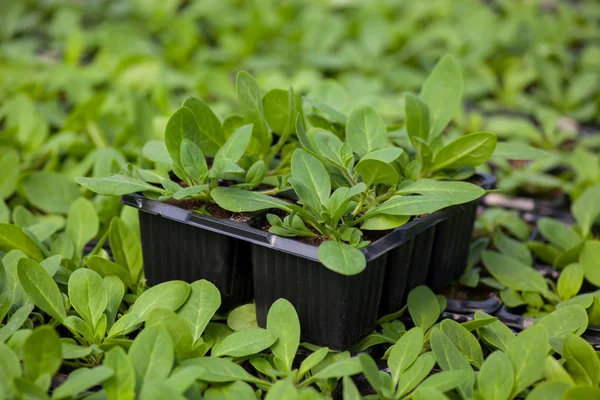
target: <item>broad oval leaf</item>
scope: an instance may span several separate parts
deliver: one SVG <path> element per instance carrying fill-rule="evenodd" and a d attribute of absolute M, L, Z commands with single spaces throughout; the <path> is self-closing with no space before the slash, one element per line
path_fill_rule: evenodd
<path fill-rule="evenodd" d="M 43 311 L 60 322 L 66 318 L 66 312 L 63 301 L 63 297 L 56 283 L 45 269 L 39 264 L 32 260 L 21 258 L 18 263 L 18 275 L 21 285 L 33 303 Z"/>
<path fill-rule="evenodd" d="M 254 377 L 244 370 L 244 368 L 230 360 L 223 358 L 203 357 L 187 360 L 182 364 L 186 367 L 190 367 L 195 369 L 197 378 L 204 381 L 214 383 L 222 383 L 231 382 L 239 380 L 249 382 L 260 382 L 260 380 Z"/>
<path fill-rule="evenodd" d="M 33 239 L 24 233 L 21 227 L 15 225 L 0 223 L 0 250 L 7 253 L 13 250 L 18 250 L 39 263 L 45 259 L 43 252 Z"/>
<path fill-rule="evenodd" d="M 450 338 L 438 328 L 433 328 L 430 340 L 431 347 L 439 366 L 445 371 L 463 370 L 467 371 L 467 378 L 458 387 L 459 392 L 466 398 L 471 398 L 472 396 L 475 377 L 474 373 L 470 366 L 469 362 L 456 347 Z"/>
<path fill-rule="evenodd" d="M 429 169 L 435 171 L 445 169 L 457 169 L 463 167 L 475 167 L 483 164 L 490 158 L 496 146 L 497 139 L 494 133 L 484 132 L 470 134 L 459 138 L 453 141 L 438 151 L 435 156 L 433 164 Z"/>
<path fill-rule="evenodd" d="M 544 361 L 548 351 L 548 344 L 549 338 L 545 328 L 538 326 L 534 326 L 521 332 L 507 347 L 506 353 L 512 363 L 514 372 L 515 383 L 513 395 L 520 393 L 534 383 L 541 379 L 544 366 Z"/>
<path fill-rule="evenodd" d="M 368 106 L 357 106 L 349 115 L 346 127 L 346 140 L 353 150 L 361 157 L 374 150 L 381 149 L 387 145 L 387 133 L 385 124 L 381 118 L 374 109 Z"/>
<path fill-rule="evenodd" d="M 81 177 L 75 178 L 76 182 L 93 192 L 98 194 L 110 196 L 119 196 L 139 192 L 150 192 L 161 193 L 165 191 L 159 187 L 153 185 L 142 180 L 118 174 L 117 174 L 106 177 L 96 178 Z"/>
<path fill-rule="evenodd" d="M 431 124 L 431 137 L 434 137 L 441 133 L 446 126 L 456 114 L 461 106 L 463 91 L 463 82 L 460 67 L 455 58 L 451 55 L 446 55 L 440 59 L 424 83 L 421 92 L 421 100 L 428 106 Z"/>
<path fill-rule="evenodd" d="M 579 256 L 579 260 L 583 267 L 585 279 L 596 286 L 600 286 L 600 240 L 587 240 L 584 245 Z"/>
<path fill-rule="evenodd" d="M 186 321 L 192 332 L 193 341 L 196 342 L 201 336 L 209 322 L 221 305 L 221 297 L 219 291 L 211 282 L 204 280 L 199 280 L 190 284 L 190 294 L 183 306 L 179 309 L 178 314 Z"/>
<path fill-rule="evenodd" d="M 46 374 L 50 377 L 53 377 L 59 369 L 62 363 L 62 351 L 59 336 L 50 326 L 46 325 L 33 330 L 26 340 L 23 346 L 23 360 L 24 368 L 27 373 L 28 377 L 34 381 L 38 378 Z"/>
<path fill-rule="evenodd" d="M 66 230 L 67 234 L 71 239 L 75 245 L 76 255 L 80 255 L 86 243 L 94 238 L 98 233 L 99 225 L 99 221 L 96 210 L 91 202 L 84 198 L 79 198 L 72 204 L 67 217 Z"/>
<path fill-rule="evenodd" d="M 113 371 L 113 375 L 103 383 L 103 388 L 110 399 L 114 399 L 133 400 L 135 396 L 135 371 L 132 362 L 125 352 L 121 347 L 116 346 L 106 353 L 103 363 L 104 366 L 109 368 Z"/>
<path fill-rule="evenodd" d="M 529 266 L 523 264 L 518 260 L 506 255 L 491 251 L 484 251 L 482 255 L 483 262 L 490 273 L 495 279 L 504 285 L 512 289 L 520 291 L 533 291 L 544 295 L 548 290 L 547 283 L 541 274 Z"/>
<path fill-rule="evenodd" d="M 358 274 L 364 270 L 366 266 L 366 260 L 364 255 L 359 249 L 347 244 L 334 241 L 326 241 L 319 246 L 318 251 L 318 255 L 319 259 L 324 266 L 329 269 L 340 274 L 349 276 Z"/>
<path fill-rule="evenodd" d="M 441 181 L 423 178 L 418 180 L 413 183 L 398 190 L 397 194 L 418 194 L 431 197 L 449 200 L 453 204 L 460 204 L 470 202 L 479 198 L 485 194 L 485 190 L 479 186 L 466 182 L 457 182 Z"/>
<path fill-rule="evenodd" d="M 452 205 L 452 202 L 447 199 L 428 196 L 394 196 L 377 207 L 367 212 L 366 216 L 371 216 L 381 214 L 402 216 L 411 215 L 418 215 L 431 213 Z"/>
<path fill-rule="evenodd" d="M 202 145 L 202 135 L 195 117 L 191 109 L 185 106 L 182 106 L 170 117 L 165 130 L 165 143 L 172 161 L 178 165 L 181 165 L 181 158 L 180 154 L 182 141 L 184 138 L 194 142 L 200 149 Z"/>
<path fill-rule="evenodd" d="M 267 330 L 276 335 L 278 339 L 271 348 L 274 356 L 282 362 L 286 369 L 285 372 L 289 372 L 296 354 L 300 341 L 300 323 L 295 308 L 288 300 L 281 298 L 274 302 L 270 308 L 267 317 Z"/>
<path fill-rule="evenodd" d="M 500 351 L 496 351 L 487 357 L 481 368 L 477 378 L 479 391 L 485 400 L 508 400 L 512 393 L 514 382 L 514 374 L 513 367 L 510 360 L 506 354 Z"/>
<path fill-rule="evenodd" d="M 600 183 L 599 183 L 585 190 L 572 204 L 571 211 L 580 229 L 584 236 L 587 236 L 592 226 L 600 215 L 600 203 L 598 200 L 600 197 Z"/>
<path fill-rule="evenodd" d="M 483 352 L 476 337 L 459 323 L 450 319 L 446 319 L 441 322 L 440 327 L 441 331 L 445 333 L 452 341 L 459 350 L 475 367 L 480 368 L 483 363 Z"/>
<path fill-rule="evenodd" d="M 79 188 L 76 183 L 65 175 L 55 172 L 35 172 L 23 180 L 23 187 L 24 195 L 31 204 L 37 208 L 47 213 L 54 213 L 67 214 L 72 204 L 80 195 Z"/>
<path fill-rule="evenodd" d="M 99 274 L 90 269 L 80 268 L 71 274 L 68 283 L 68 292 L 70 301 L 73 307 L 81 317 L 95 328 L 108 304 L 108 299 L 103 280 Z"/>
<path fill-rule="evenodd" d="M 422 328 L 416 327 L 406 332 L 392 347 L 388 360 L 388 365 L 390 369 L 394 385 L 395 387 L 398 383 L 402 373 L 412 365 L 418 357 L 423 347 L 424 337 Z"/>
<path fill-rule="evenodd" d="M 322 207 L 327 205 L 331 192 L 331 180 L 327 171 L 320 160 L 303 149 L 296 149 L 292 155 L 291 168 L 291 175 L 290 182 L 299 198 L 305 202 L 316 211 L 320 211 Z"/>
<path fill-rule="evenodd" d="M 427 142 L 429 141 L 430 127 L 430 122 L 429 109 L 426 104 L 417 97 L 409 93 L 405 93 L 404 97 L 405 101 L 405 106 L 406 128 L 409 137 L 416 148 L 415 138 L 420 138 Z"/>
<path fill-rule="evenodd" d="M 197 144 L 205 155 L 209 157 L 213 157 L 219 149 L 225 142 L 225 136 L 220 121 L 207 104 L 203 101 L 194 97 L 189 97 L 184 101 L 183 106 L 188 108 L 192 113 L 194 117 L 200 133 Z"/>
<path fill-rule="evenodd" d="M 230 335 L 212 349 L 211 355 L 215 357 L 229 356 L 232 357 L 243 357 L 256 354 L 268 348 L 277 341 L 277 336 L 271 332 L 263 329 L 253 329 L 236 332 Z"/>
<path fill-rule="evenodd" d="M 411 317 L 416 326 L 420 327 L 423 331 L 427 331 L 438 319 L 442 311 L 440 308 L 439 303 L 434 293 L 427 286 L 418 286 L 410 291 L 407 300 L 408 310 Z"/>
<path fill-rule="evenodd" d="M 211 191 L 211 196 L 216 203 L 221 207 L 226 210 L 234 212 L 251 212 L 265 210 L 275 208 L 291 212 L 291 204 L 281 200 L 265 195 L 261 193 L 233 188 L 223 187 L 217 187 Z"/>
<path fill-rule="evenodd" d="M 52 399 L 61 399 L 74 398 L 78 395 L 104 382 L 114 374 L 113 370 L 105 366 L 99 366 L 92 368 L 83 368 L 73 371 L 69 376 L 66 381 L 56 388 L 53 392 Z"/>
<path fill-rule="evenodd" d="M 157 380 L 166 379 L 171 371 L 174 360 L 174 350 L 172 340 L 165 327 L 161 325 L 156 325 L 144 328 L 132 343 L 128 356 L 135 371 L 136 392 L 140 392 L 143 385 L 147 382 L 151 382 Z"/>

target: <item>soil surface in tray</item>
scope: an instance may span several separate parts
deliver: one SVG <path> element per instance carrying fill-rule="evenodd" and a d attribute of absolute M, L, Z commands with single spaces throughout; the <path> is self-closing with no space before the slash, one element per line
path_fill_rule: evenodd
<path fill-rule="evenodd" d="M 450 299 L 459 300 L 481 301 L 486 300 L 490 298 L 495 294 L 495 290 L 492 288 L 482 284 L 478 285 L 478 287 L 474 288 L 467 287 L 459 284 L 454 284 L 443 289 L 440 294 L 445 296 Z"/>

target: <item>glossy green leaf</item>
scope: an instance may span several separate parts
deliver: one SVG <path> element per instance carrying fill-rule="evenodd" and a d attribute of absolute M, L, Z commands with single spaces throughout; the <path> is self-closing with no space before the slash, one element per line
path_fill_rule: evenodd
<path fill-rule="evenodd" d="M 423 347 L 424 337 L 422 329 L 418 327 L 415 327 L 406 332 L 391 348 L 388 360 L 388 364 L 392 377 L 394 388 L 400 380 L 401 374 L 413 364 L 420 354 Z"/>
<path fill-rule="evenodd" d="M 516 338 L 509 328 L 500 321 L 497 321 L 477 329 L 478 334 L 481 339 L 493 347 L 505 352 L 509 344 Z M 475 321 L 491 317 L 489 315 L 481 312 L 476 312 L 474 315 Z"/>
<path fill-rule="evenodd" d="M 436 358 L 432 352 L 428 352 L 420 355 L 417 359 L 402 375 L 397 391 L 400 396 L 404 396 L 420 384 L 430 373 L 436 363 Z"/>
<path fill-rule="evenodd" d="M 239 105 L 246 122 L 253 124 L 252 134 L 260 147 L 264 149 L 269 147 L 271 143 L 271 135 L 268 129 L 265 118 L 262 100 L 263 96 L 260 87 L 254 78 L 248 73 L 244 71 L 240 71 L 237 75 L 236 80 L 236 88 Z"/>
<path fill-rule="evenodd" d="M 66 230 L 67 234 L 75 244 L 76 254 L 81 254 L 81 252 L 86 243 L 94 238 L 98 234 L 99 222 L 96 211 L 92 203 L 88 200 L 84 198 L 78 198 L 72 205 L 67 216 Z"/>
<path fill-rule="evenodd" d="M 9 252 L 13 250 L 18 250 L 34 260 L 40 262 L 44 260 L 44 254 L 38 245 L 27 235 L 23 232 L 22 228 L 15 225 L 0 223 L 0 250 L 4 252 Z"/>
<path fill-rule="evenodd" d="M 136 392 L 139 393 L 144 383 L 167 378 L 171 370 L 174 360 L 174 352 L 172 340 L 164 326 L 157 325 L 155 326 L 147 327 L 141 331 L 132 344 L 128 355 L 135 372 L 136 388 Z"/>
<path fill-rule="evenodd" d="M 216 383 L 222 383 L 231 382 L 239 380 L 249 382 L 255 382 L 260 381 L 259 379 L 254 377 L 244 370 L 244 368 L 228 359 L 211 357 L 203 357 L 189 360 L 184 363 L 184 366 L 188 366 L 193 367 L 196 371 L 198 379 L 209 382 Z"/>
<path fill-rule="evenodd" d="M 206 156 L 213 157 L 221 146 L 225 143 L 225 136 L 220 121 L 205 102 L 195 97 L 189 97 L 184 101 L 183 106 L 187 108 L 192 112 L 198 127 L 200 134 L 197 139 L 200 141 L 195 142 Z"/>
<path fill-rule="evenodd" d="M 423 85 L 421 93 L 421 100 L 428 106 L 430 115 L 431 127 L 431 137 L 434 137 L 441 133 L 446 126 L 457 113 L 461 105 L 463 90 L 463 83 L 461 71 L 458 63 L 452 55 L 446 55 L 440 59 Z"/>
<path fill-rule="evenodd" d="M 73 371 L 69 376 L 67 380 L 54 390 L 52 397 L 54 399 L 63 399 L 72 398 L 100 384 L 110 378 L 114 374 L 113 370 L 105 366 L 98 366 L 91 369 L 83 368 Z"/>
<path fill-rule="evenodd" d="M 221 357 L 225 356 L 236 357 L 243 357 L 258 353 L 272 346 L 277 340 L 277 336 L 273 333 L 269 331 L 261 329 L 254 329 L 236 332 L 227 337 L 212 349 L 211 355 L 215 357 Z"/>
<path fill-rule="evenodd" d="M 372 216 L 380 214 L 403 216 L 410 215 L 419 215 L 432 213 L 448 206 L 453 205 L 451 201 L 447 199 L 428 196 L 394 196 L 377 207 L 374 208 L 367 212 L 366 216 Z"/>
<path fill-rule="evenodd" d="M 32 260 L 22 258 L 18 261 L 18 275 L 21 285 L 28 296 L 35 305 L 47 314 L 61 322 L 66 318 L 66 312 L 63 301 L 62 295 L 57 285 L 45 269 L 39 264 Z"/>
<path fill-rule="evenodd" d="M 441 322 L 440 327 L 441 331 L 449 338 L 458 349 L 475 367 L 480 368 L 483 363 L 483 353 L 476 337 L 459 323 L 450 319 L 446 319 Z"/>
<path fill-rule="evenodd" d="M 500 351 L 496 351 L 487 357 L 481 368 L 477 378 L 478 386 L 478 390 L 484 400 L 506 400 L 510 399 L 514 384 L 514 370 L 510 360 L 506 354 Z"/>
<path fill-rule="evenodd" d="M 294 306 L 288 301 L 284 299 L 279 299 L 270 306 L 267 318 L 267 330 L 277 336 L 278 339 L 271 348 L 274 356 L 282 362 L 285 368 L 285 372 L 289 372 L 296 354 L 300 341 L 300 323 Z"/>
<path fill-rule="evenodd" d="M 182 106 L 170 117 L 165 130 L 165 143 L 172 161 L 178 165 L 181 165 L 181 158 L 180 154 L 182 141 L 184 138 L 190 140 L 201 148 L 202 140 L 202 135 L 195 116 L 191 109 L 185 106 Z"/>
<path fill-rule="evenodd" d="M 573 334 L 569 334 L 565 336 L 563 348 L 563 355 L 565 362 L 564 366 L 574 380 L 576 384 L 590 386 L 598 387 L 600 380 L 600 361 L 597 354 L 594 350 L 592 346 L 583 339 Z"/>
<path fill-rule="evenodd" d="M 256 400 L 256 395 L 253 389 L 249 384 L 242 381 L 237 381 L 235 382 L 218 385 L 212 385 L 209 389 L 204 392 L 204 399 L 207 400 Z"/>
<path fill-rule="evenodd" d="M 175 354 L 181 359 L 189 358 L 193 347 L 193 340 L 191 331 L 184 319 L 173 311 L 161 308 L 154 308 L 148 315 L 145 325 L 145 327 L 160 325 L 165 327 L 171 338 Z"/>
<path fill-rule="evenodd" d="M 26 338 L 23 348 L 23 365 L 28 377 L 34 381 L 45 374 L 52 378 L 57 373 L 62 363 L 62 351 L 59 336 L 51 327 L 46 325 L 33 330 L 33 332 Z"/>
<path fill-rule="evenodd" d="M 464 167 L 475 167 L 484 164 L 491 156 L 496 146 L 496 136 L 488 132 L 479 132 L 470 134 L 457 139 L 448 144 L 436 153 L 433 164 L 429 170 L 434 171 L 445 169 L 456 169 Z"/>
<path fill-rule="evenodd" d="M 590 231 L 592 226 L 600 215 L 600 204 L 597 199 L 600 198 L 600 183 L 587 189 L 572 203 L 571 212 L 577 222 L 577 224 L 581 231 L 585 236 Z"/>
<path fill-rule="evenodd" d="M 76 178 L 76 182 L 95 193 L 111 196 L 119 196 L 127 194 L 146 191 L 148 192 L 161 193 L 164 191 L 162 188 L 155 186 L 142 180 L 118 174 L 106 177 L 98 178 L 92 178 L 82 177 Z"/>
<path fill-rule="evenodd" d="M 240 306 L 232 310 L 229 314 L 227 318 L 227 323 L 228 327 L 235 331 L 241 331 L 249 329 L 257 329 L 258 327 L 256 313 L 256 307 L 254 303 L 253 303 Z"/>
<path fill-rule="evenodd" d="M 320 160 L 303 149 L 296 149 L 293 154 L 291 164 L 292 169 L 290 182 L 299 198 L 309 206 L 315 210 L 320 211 L 323 205 L 327 205 L 331 192 L 331 180 L 327 171 Z"/>
<path fill-rule="evenodd" d="M 563 400 L 563 394 L 569 389 L 569 385 L 562 382 L 543 382 L 532 390 L 527 397 L 527 400 Z"/>
<path fill-rule="evenodd" d="M 386 148 L 372 151 L 363 156 L 355 167 L 355 171 L 361 174 L 366 185 L 371 186 L 377 184 L 381 184 L 394 185 L 398 182 L 399 174 L 392 164 L 402 153 L 402 149 L 392 148 Z"/>
<path fill-rule="evenodd" d="M 548 334 L 544 328 L 539 326 L 535 326 L 522 331 L 507 347 L 506 353 L 510 360 L 513 366 L 515 383 L 513 391 L 513 395 L 520 393 L 534 383 L 541 379 L 545 360 L 548 350 L 548 344 L 549 339 Z"/>
<path fill-rule="evenodd" d="M 467 377 L 461 384 L 458 389 L 462 396 L 469 398 L 472 396 L 475 377 L 468 360 L 462 355 L 459 349 L 455 346 L 450 338 L 438 328 L 433 328 L 432 331 L 430 341 L 431 347 L 439 366 L 445 371 L 463 370 L 468 371 Z"/>
<path fill-rule="evenodd" d="M 190 292 L 190 285 L 182 281 L 169 281 L 157 285 L 149 289 L 139 296 L 128 314 L 126 314 L 115 323 L 109 332 L 109 336 L 114 336 L 128 333 L 138 324 L 144 322 L 151 311 L 157 308 L 162 308 L 173 311 L 177 310 L 185 303 L 189 296 Z"/>
<path fill-rule="evenodd" d="M 584 275 L 584 267 L 580 264 L 573 263 L 569 265 L 562 270 L 557 283 L 557 294 L 564 300 L 570 299 L 578 294 L 583 283 Z"/>
<path fill-rule="evenodd" d="M 420 179 L 413 183 L 398 190 L 397 194 L 418 194 L 435 198 L 450 200 L 452 204 L 460 204 L 470 202 L 479 198 L 485 194 L 485 190 L 479 186 L 466 182 L 451 182 L 426 179 Z"/>
<path fill-rule="evenodd" d="M 498 142 L 494 151 L 492 157 L 504 158 L 510 160 L 535 160 L 544 158 L 550 156 L 549 152 L 536 148 L 520 142 Z"/>
<path fill-rule="evenodd" d="M 427 142 L 429 141 L 430 127 L 430 122 L 429 109 L 426 104 L 417 97 L 409 93 L 404 94 L 405 104 L 406 129 L 409 137 L 415 146 L 414 138 L 418 137 Z"/>
<path fill-rule="evenodd" d="M 490 273 L 495 279 L 504 285 L 512 289 L 522 291 L 532 291 L 543 294 L 548 291 L 547 283 L 539 272 L 528 266 L 523 264 L 518 260 L 506 255 L 491 251 L 484 251 L 482 255 L 483 262 Z"/>
<path fill-rule="evenodd" d="M 542 236 L 546 239 L 553 245 L 565 250 L 569 249 L 576 246 L 581 243 L 582 240 L 578 234 L 573 231 L 566 225 L 557 220 L 547 217 L 543 217 L 538 221 L 537 226 Z"/>
<path fill-rule="evenodd" d="M 290 204 L 284 201 L 256 192 L 232 188 L 222 187 L 217 187 L 210 192 L 213 199 L 220 207 L 233 212 L 251 212 L 265 210 L 275 208 L 291 212 Z"/>
<path fill-rule="evenodd" d="M 190 284 L 190 294 L 183 306 L 179 309 L 178 313 L 187 323 L 192 333 L 193 341 L 196 342 L 201 336 L 209 322 L 221 305 L 221 297 L 219 291 L 211 282 L 204 280 L 199 280 Z"/>
<path fill-rule="evenodd" d="M 80 195 L 79 188 L 77 184 L 65 175 L 54 172 L 35 172 L 23 180 L 23 187 L 24 195 L 31 204 L 37 208 L 47 213 L 54 213 L 67 214 L 72 204 Z"/>
<path fill-rule="evenodd" d="M 69 279 L 68 286 L 68 292 L 70 301 L 72 306 L 83 319 L 88 322 L 95 328 L 108 304 L 108 299 L 102 277 L 92 270 L 81 268 L 72 273 Z"/>
<path fill-rule="evenodd" d="M 366 260 L 364 254 L 358 249 L 348 244 L 332 241 L 326 241 L 319 246 L 318 251 L 318 255 L 319 259 L 324 266 L 329 269 L 340 274 L 349 276 L 358 274 L 364 270 L 366 266 Z"/>
<path fill-rule="evenodd" d="M 130 359 L 122 348 L 117 346 L 106 353 L 103 364 L 104 366 L 109 368 L 113 371 L 113 375 L 103 383 L 103 388 L 109 400 L 133 400 L 135 397 L 135 371 L 132 363 Z"/>
<path fill-rule="evenodd" d="M 372 151 L 386 147 L 387 143 L 387 132 L 384 122 L 374 109 L 368 106 L 358 106 L 349 114 L 346 130 L 346 140 L 353 150 L 356 153 L 361 157 Z"/>
<path fill-rule="evenodd" d="M 4 172 L 0 176 L 0 200 L 8 199 L 15 191 L 19 176 L 20 171 L 19 164 L 19 153 L 14 150 L 10 149 L 6 151 L 3 150 L 3 153 L 0 157 L 0 170 Z"/>
<path fill-rule="evenodd" d="M 434 293 L 427 286 L 418 286 L 410 291 L 407 301 L 408 308 L 411 318 L 417 327 L 421 328 L 425 333 L 432 325 L 436 323 L 442 311 L 439 306 L 439 303 Z"/>
<path fill-rule="evenodd" d="M 113 275 L 117 276 L 125 284 L 129 284 L 131 280 L 131 275 L 127 269 L 120 265 L 100 256 L 92 256 L 86 260 L 86 264 L 89 269 L 94 271 L 104 278 L 105 277 Z"/>
<path fill-rule="evenodd" d="M 109 240 L 113 254 L 116 263 L 127 268 L 131 276 L 132 282 L 137 282 L 143 272 L 142 266 L 143 262 L 141 243 L 139 238 L 124 221 L 119 218 L 113 218 L 110 224 L 109 231 Z"/>
<path fill-rule="evenodd" d="M 579 256 L 579 261 L 583 266 L 584 275 L 586 280 L 596 286 L 600 286 L 600 240 L 587 240 L 584 245 Z"/>

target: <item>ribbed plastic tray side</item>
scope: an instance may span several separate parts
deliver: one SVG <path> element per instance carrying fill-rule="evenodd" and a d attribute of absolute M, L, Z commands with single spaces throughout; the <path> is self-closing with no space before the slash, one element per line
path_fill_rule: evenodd
<path fill-rule="evenodd" d="M 248 301 L 252 298 L 252 277 L 249 253 L 251 245 L 240 240 L 155 215 L 146 213 L 142 210 L 139 214 L 145 274 L 149 285 L 153 285 L 170 280 L 183 280 L 191 283 L 200 279 L 205 279 L 213 283 L 220 290 L 222 301 L 222 309 L 225 310 Z"/>
<path fill-rule="evenodd" d="M 344 276 L 323 267 L 320 263 L 258 245 L 252 247 L 252 257 L 257 317 L 259 326 L 266 327 L 268 309 L 278 298 L 284 298 L 290 301 L 296 309 L 300 320 L 302 339 L 315 344 L 324 345 L 334 349 L 344 349 L 364 335 L 370 333 L 375 327 L 377 319 L 385 270 L 386 257 L 382 256 L 368 263 L 366 268 L 362 273 L 352 276 Z"/>
<path fill-rule="evenodd" d="M 470 242 L 472 237 L 476 215 L 477 205 L 477 200 L 469 203 L 455 206 L 455 212 L 453 216 L 442 222 L 437 225 L 429 268 L 429 275 L 427 283 L 434 291 L 439 291 L 450 282 L 459 278 L 467 263 Z"/>

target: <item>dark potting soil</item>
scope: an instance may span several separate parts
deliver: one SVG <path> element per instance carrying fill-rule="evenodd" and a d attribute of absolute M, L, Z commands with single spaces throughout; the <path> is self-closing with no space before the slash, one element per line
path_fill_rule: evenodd
<path fill-rule="evenodd" d="M 441 294 L 450 299 L 461 300 L 482 301 L 490 298 L 495 295 L 495 290 L 492 288 L 485 285 L 479 285 L 475 288 L 468 287 L 458 284 L 453 284 L 443 289 L 440 293 Z"/>

